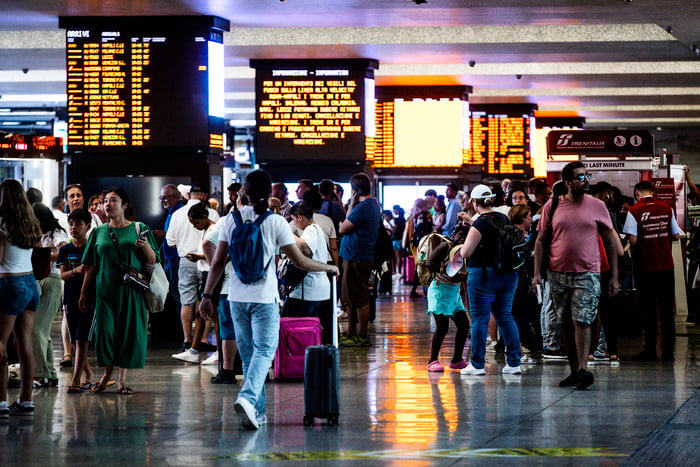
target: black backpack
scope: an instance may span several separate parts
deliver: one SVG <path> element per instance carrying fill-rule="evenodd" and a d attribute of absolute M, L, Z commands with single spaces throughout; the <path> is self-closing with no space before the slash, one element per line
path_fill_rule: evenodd
<path fill-rule="evenodd" d="M 511 224 L 505 216 L 499 220 L 490 215 L 486 214 L 482 216 L 493 226 L 497 233 L 497 252 L 494 261 L 494 267 L 499 274 L 505 274 L 517 271 L 523 267 L 527 258 L 527 242 L 519 229 Z"/>

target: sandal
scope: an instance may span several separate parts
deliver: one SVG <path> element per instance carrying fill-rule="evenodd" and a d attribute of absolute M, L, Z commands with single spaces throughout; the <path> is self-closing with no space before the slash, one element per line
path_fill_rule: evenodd
<path fill-rule="evenodd" d="M 100 393 L 105 391 L 107 387 L 114 385 L 116 382 L 116 380 L 111 380 L 103 384 L 100 382 L 94 384 L 90 389 L 93 393 Z"/>
<path fill-rule="evenodd" d="M 80 388 L 82 391 L 86 391 L 91 390 L 91 389 L 94 385 L 93 383 L 89 382 L 85 382 L 80 384 Z"/>
<path fill-rule="evenodd" d="M 91 393 L 92 392 L 95 393 L 95 394 L 104 392 L 106 388 L 106 386 L 101 384 L 100 382 L 96 383 L 90 388 Z"/>
<path fill-rule="evenodd" d="M 65 368 L 72 367 L 73 362 L 72 361 L 72 356 L 68 354 L 67 354 L 62 357 L 62 358 L 59 363 L 60 368 Z"/>
<path fill-rule="evenodd" d="M 83 390 L 82 386 L 70 386 L 67 391 L 68 394 L 77 394 L 81 393 L 84 389 Z"/>
<path fill-rule="evenodd" d="M 124 388 L 119 388 L 117 391 L 118 394 L 123 395 L 132 395 L 136 393 L 130 388 L 128 387 L 122 387 Z"/>

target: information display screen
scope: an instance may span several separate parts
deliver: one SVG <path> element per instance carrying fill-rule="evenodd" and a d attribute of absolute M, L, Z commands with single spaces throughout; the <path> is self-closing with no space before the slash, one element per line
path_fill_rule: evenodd
<path fill-rule="evenodd" d="M 47 157 L 56 159 L 60 159 L 62 155 L 62 139 L 60 138 L 49 136 L 25 135 L 21 134 L 12 134 L 0 132 L 0 157 Z"/>
<path fill-rule="evenodd" d="M 484 175 L 520 175 L 528 178 L 533 176 L 534 171 L 531 161 L 530 138 L 530 117 L 526 115 L 493 114 L 480 111 L 472 111 L 470 128 L 471 144 L 469 155 L 466 163 L 480 165 Z"/>
<path fill-rule="evenodd" d="M 223 114 L 210 110 L 224 107 L 209 104 L 216 98 L 223 104 L 223 96 L 216 92 L 223 88 L 223 32 L 213 28 L 199 28 L 175 27 L 167 17 L 162 25 L 158 18 L 151 20 L 149 29 L 142 23 L 135 25 L 126 18 L 116 18 L 106 23 L 102 17 L 93 21 L 89 18 L 61 18 L 61 26 L 66 28 L 68 149 L 72 153 L 108 153 L 129 151 L 222 150 Z M 212 69 L 220 74 L 221 87 L 212 86 Z"/>
<path fill-rule="evenodd" d="M 256 69 L 256 112 L 257 126 L 256 159 L 263 162 L 284 160 L 289 162 L 314 160 L 337 161 L 364 161 L 366 154 L 366 137 L 374 137 L 374 82 L 372 69 L 377 67 L 374 60 L 275 60 L 251 60 L 251 66 Z"/>

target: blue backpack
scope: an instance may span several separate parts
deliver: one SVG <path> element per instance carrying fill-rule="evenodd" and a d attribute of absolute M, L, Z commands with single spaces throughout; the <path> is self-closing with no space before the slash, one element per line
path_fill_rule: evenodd
<path fill-rule="evenodd" d="M 264 251 L 263 238 L 260 225 L 273 212 L 267 211 L 258 217 L 254 222 L 246 221 L 244 222 L 239 211 L 235 211 L 233 214 L 236 225 L 232 233 L 228 248 L 228 253 L 233 267 L 238 277 L 243 283 L 248 284 L 258 281 L 264 276 L 267 265 L 264 262 Z"/>

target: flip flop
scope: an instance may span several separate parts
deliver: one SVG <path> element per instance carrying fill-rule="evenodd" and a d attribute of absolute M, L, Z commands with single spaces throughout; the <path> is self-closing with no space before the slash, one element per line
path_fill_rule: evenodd
<path fill-rule="evenodd" d="M 110 380 L 104 384 L 105 388 L 108 387 L 109 387 L 115 384 L 116 382 L 116 380 Z"/>
<path fill-rule="evenodd" d="M 128 387 L 122 387 L 124 388 L 119 388 L 117 391 L 118 394 L 123 395 L 132 395 L 136 393 L 130 388 Z"/>
<path fill-rule="evenodd" d="M 106 388 L 107 387 L 98 382 L 93 385 L 92 386 L 90 389 L 91 392 L 95 393 L 95 394 L 104 392 Z"/>
<path fill-rule="evenodd" d="M 91 390 L 91 389 L 94 385 L 93 383 L 89 382 L 83 382 L 85 383 L 81 383 L 80 388 L 82 391 L 86 391 Z"/>
<path fill-rule="evenodd" d="M 84 389 L 81 387 L 83 386 L 70 386 L 67 391 L 68 394 L 72 394 L 81 393 Z"/>

